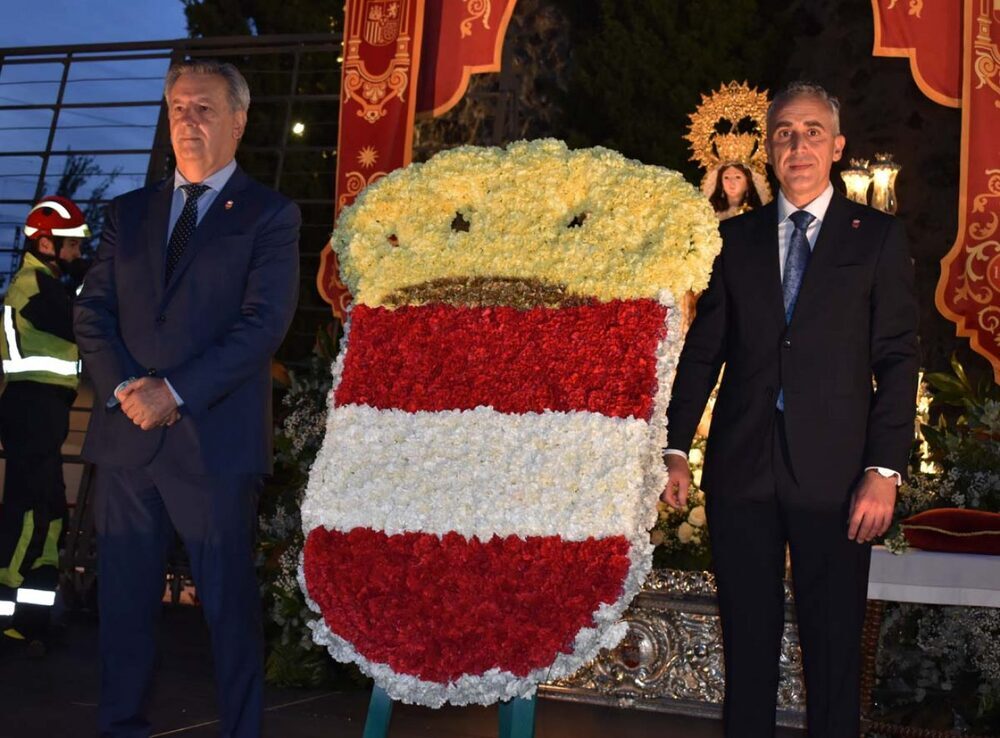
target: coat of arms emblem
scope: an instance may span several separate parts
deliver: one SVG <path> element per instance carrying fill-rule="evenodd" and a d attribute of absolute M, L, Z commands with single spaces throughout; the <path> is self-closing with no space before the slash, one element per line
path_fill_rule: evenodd
<path fill-rule="evenodd" d="M 366 42 L 375 46 L 384 46 L 393 43 L 399 35 L 401 19 L 404 14 L 401 0 L 370 0 L 365 10 L 365 21 L 363 37 Z"/>

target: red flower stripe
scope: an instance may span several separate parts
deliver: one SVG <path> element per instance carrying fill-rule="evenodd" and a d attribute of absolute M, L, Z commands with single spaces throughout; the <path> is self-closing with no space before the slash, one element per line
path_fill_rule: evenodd
<path fill-rule="evenodd" d="M 581 629 L 594 626 L 593 615 L 602 603 L 613 603 L 620 597 L 629 567 L 628 541 L 622 537 L 566 542 L 557 536 L 522 539 L 514 536 L 481 542 L 451 532 L 442 537 L 417 532 L 391 536 L 364 527 L 346 533 L 317 528 L 310 532 L 304 548 L 304 571 L 310 597 L 318 604 L 328 627 L 370 661 L 389 665 L 396 672 L 443 684 L 466 674 L 480 675 L 495 667 L 519 676 L 550 665 L 559 653 L 571 653 L 574 638 Z"/>
<path fill-rule="evenodd" d="M 382 409 L 396 408 L 412 412 L 471 409 L 483 405 L 504 413 L 555 411 L 589 411 L 613 417 L 650 418 L 656 389 L 656 349 L 666 332 L 666 307 L 655 301 L 646 299 L 592 304 L 578 307 L 518 309 L 505 307 L 471 308 L 436 304 L 392 310 L 357 305 L 352 312 L 351 331 L 342 380 L 335 394 L 336 405 L 363 404 Z"/>

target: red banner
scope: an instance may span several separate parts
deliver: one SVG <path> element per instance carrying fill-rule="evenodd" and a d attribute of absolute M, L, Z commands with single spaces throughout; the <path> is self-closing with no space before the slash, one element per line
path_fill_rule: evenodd
<path fill-rule="evenodd" d="M 334 218 L 369 184 L 395 169 L 407 165 L 411 160 L 412 130 L 416 100 L 416 72 L 419 68 L 425 0 L 346 0 L 344 47 L 338 139 Z M 316 283 L 320 294 L 332 306 L 334 314 L 343 319 L 351 296 L 340 278 L 336 255 L 328 243 L 322 252 Z"/>
<path fill-rule="evenodd" d="M 964 0 L 964 11 L 961 170 L 958 234 L 950 252 L 941 260 L 941 274 L 936 293 L 936 305 L 943 315 L 957 324 L 957 335 L 970 338 L 972 348 L 987 358 L 993 366 L 995 380 L 1000 384 L 1000 147 L 997 142 L 1000 129 L 1000 7 L 991 0 Z"/>
<path fill-rule="evenodd" d="M 418 113 L 440 116 L 456 105 L 467 89 L 471 74 L 500 71 L 502 46 L 508 24 L 515 5 L 515 0 L 466 0 L 462 2 L 443 0 L 428 0 L 425 11 L 423 51 L 420 68 L 417 107 Z"/>
<path fill-rule="evenodd" d="M 369 184 L 411 161 L 414 115 L 417 110 L 439 116 L 455 105 L 465 92 L 471 74 L 499 70 L 502 42 L 516 0 L 347 0 L 345 15 L 344 51 L 337 158 L 335 217 Z M 328 243 L 322 250 L 316 284 L 320 294 L 331 306 L 335 316 L 344 320 L 351 295 L 339 277 L 338 259 Z"/>
<path fill-rule="evenodd" d="M 924 0 L 872 0 L 875 33 L 873 55 L 887 57 L 909 57 L 912 75 L 918 86 L 929 98 L 942 105 L 957 107 L 961 106 L 962 3 L 955 0 L 925 2 Z"/>

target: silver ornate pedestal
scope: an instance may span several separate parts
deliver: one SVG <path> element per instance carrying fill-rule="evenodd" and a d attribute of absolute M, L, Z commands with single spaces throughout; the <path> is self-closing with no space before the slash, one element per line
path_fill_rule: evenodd
<path fill-rule="evenodd" d="M 568 678 L 540 685 L 539 694 L 549 698 L 709 717 L 721 717 L 724 688 L 723 655 L 714 577 L 709 572 L 693 572 L 655 569 L 623 618 L 629 623 L 629 631 L 622 643 L 612 651 L 602 651 L 599 657 Z M 804 727 L 805 700 L 797 633 L 790 590 L 786 584 L 786 624 L 781 648 L 777 722 L 781 726 Z"/>

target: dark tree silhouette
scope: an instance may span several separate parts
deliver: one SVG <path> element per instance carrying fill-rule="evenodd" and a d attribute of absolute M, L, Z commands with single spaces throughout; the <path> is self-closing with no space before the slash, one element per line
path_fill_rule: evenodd
<path fill-rule="evenodd" d="M 70 153 L 65 159 L 64 166 L 53 191 L 46 182 L 45 192 L 56 194 L 73 200 L 81 209 L 94 236 L 89 245 L 92 249 L 99 240 L 105 219 L 105 206 L 103 202 L 109 189 L 122 171 L 120 165 L 106 173 L 93 156 Z M 78 199 L 86 185 L 91 187 L 85 199 Z"/>

